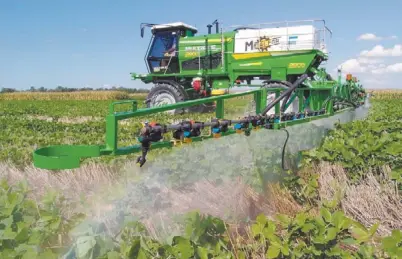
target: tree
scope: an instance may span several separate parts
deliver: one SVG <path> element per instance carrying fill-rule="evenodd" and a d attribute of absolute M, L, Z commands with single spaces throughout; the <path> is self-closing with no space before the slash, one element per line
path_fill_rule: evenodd
<path fill-rule="evenodd" d="M 2 88 L 1 91 L 1 93 L 9 93 L 16 92 L 16 89 L 12 88 Z"/>

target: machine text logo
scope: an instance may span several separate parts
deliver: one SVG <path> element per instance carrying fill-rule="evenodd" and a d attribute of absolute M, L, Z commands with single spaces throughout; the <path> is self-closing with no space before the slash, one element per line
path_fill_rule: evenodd
<path fill-rule="evenodd" d="M 295 68 L 293 69 L 298 68 L 305 68 L 306 64 L 304 63 L 289 63 L 288 68 Z"/>
<path fill-rule="evenodd" d="M 262 36 L 264 37 L 260 37 L 257 41 L 250 40 L 252 41 L 246 41 L 245 44 L 245 51 L 252 50 L 250 51 L 257 50 L 258 50 L 262 52 L 267 51 L 268 51 L 269 47 L 273 46 L 274 45 L 279 45 L 279 41 L 280 37 L 273 37 L 271 38 L 266 36 Z"/>

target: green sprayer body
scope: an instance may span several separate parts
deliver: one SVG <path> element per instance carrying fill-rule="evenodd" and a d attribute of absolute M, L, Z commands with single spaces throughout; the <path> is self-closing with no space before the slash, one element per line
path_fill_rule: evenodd
<path fill-rule="evenodd" d="M 281 23 L 273 23 L 234 27 L 226 31 L 220 30 L 216 20 L 216 34 L 211 34 L 211 24 L 207 35 L 196 35 L 198 29 L 183 23 L 175 23 L 158 25 L 150 24 L 142 24 L 142 37 L 145 25 L 152 27 L 152 36 L 145 59 L 148 70 L 147 74 L 132 73 L 132 78 L 141 80 L 145 83 L 154 85 L 147 99 L 148 107 L 174 103 L 229 93 L 230 89 L 236 86 L 250 86 L 252 81 L 257 80 L 264 82 L 257 87 L 286 87 L 286 84 L 292 83 L 300 76 L 306 73 L 309 77 L 307 81 L 309 87 L 332 87 L 335 83 L 319 65 L 328 59 L 326 47 L 326 41 L 331 32 L 326 26 L 324 20 L 310 20 Z"/>
<path fill-rule="evenodd" d="M 54 170 L 78 168 L 82 158 L 106 155 L 125 155 L 137 152 L 143 153 L 137 160 L 140 166 L 144 165 L 148 151 L 155 148 L 172 147 L 180 143 L 187 144 L 205 139 L 222 137 L 238 133 L 249 135 L 256 129 L 276 130 L 288 126 L 331 116 L 347 109 L 354 109 L 363 104 L 366 97 L 364 90 L 357 80 L 349 75 L 343 83 L 340 70 L 336 81 L 319 65 L 328 59 L 325 42 L 326 33 L 330 32 L 323 21 L 319 21 L 323 27 L 318 29 L 313 25 L 298 25 L 306 21 L 296 22 L 297 26 L 290 26 L 288 21 L 285 27 L 278 27 L 277 23 L 237 28 L 226 32 L 220 31 L 216 20 L 216 34 L 211 34 L 211 24 L 207 35 L 196 36 L 197 28 L 181 23 L 157 25 L 151 24 L 142 24 L 141 31 L 142 37 L 145 26 L 151 26 L 153 35 L 145 59 L 149 74 L 132 74 L 132 78 L 154 84 L 147 99 L 147 107 L 139 110 L 135 99 L 111 104 L 109 114 L 106 118 L 106 144 L 99 146 L 75 146 L 65 145 L 46 147 L 36 150 L 33 155 L 35 167 Z M 184 121 L 180 123 L 169 125 L 146 122 L 133 146 L 118 147 L 118 121 L 126 119 L 169 111 L 180 112 L 201 109 L 215 112 L 215 119 L 205 122 Z M 225 119 L 224 108 L 225 100 L 252 94 L 255 105 L 255 115 L 233 120 Z M 132 104 L 132 109 L 125 112 L 115 112 L 114 106 L 128 102 Z M 251 89 L 241 92 L 231 92 L 237 86 L 247 87 Z M 169 140 L 164 139 L 164 133 L 173 132 L 173 139 Z M 210 130 L 208 135 L 202 135 L 200 131 L 206 128 Z M 250 83 L 255 80 L 262 81 L 258 84 Z M 318 21 L 307 21 L 312 24 Z"/>

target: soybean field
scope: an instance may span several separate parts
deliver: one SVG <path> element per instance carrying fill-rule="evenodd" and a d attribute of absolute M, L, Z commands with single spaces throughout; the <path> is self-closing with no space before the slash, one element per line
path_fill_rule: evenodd
<path fill-rule="evenodd" d="M 401 258 L 402 230 L 402 91 L 373 91 L 364 114 L 346 114 L 336 118 L 339 122 L 327 120 L 290 129 L 289 143 L 284 147 L 286 136 L 283 132 L 254 132 L 248 137 L 241 135 L 170 149 L 152 150 L 145 168 L 138 168 L 134 162 L 138 154 L 84 160 L 82 168 L 55 172 L 38 169 L 32 166 L 32 152 L 38 147 L 60 144 L 101 144 L 105 142 L 105 117 L 110 103 L 117 100 L 137 99 L 141 108 L 146 95 L 121 92 L 52 93 L 20 93 L 0 94 L 0 200 L 0 258 L 111 258 L 393 258 Z M 131 145 L 137 143 L 136 137 L 143 121 L 157 121 L 161 123 L 172 123 L 187 119 L 207 121 L 214 117 L 214 113 L 174 115 L 160 113 L 151 117 L 123 121 L 119 126 L 119 145 Z M 225 103 L 226 113 L 230 119 L 246 115 L 253 110 L 251 99 L 244 97 Z M 129 105 L 122 105 L 119 110 L 129 109 Z"/>

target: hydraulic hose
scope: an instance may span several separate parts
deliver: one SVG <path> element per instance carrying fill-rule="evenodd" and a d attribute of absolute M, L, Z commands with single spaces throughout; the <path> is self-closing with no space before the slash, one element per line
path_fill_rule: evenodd
<path fill-rule="evenodd" d="M 282 105 L 280 109 L 281 112 L 283 113 L 285 110 L 286 105 L 289 100 L 291 97 L 291 93 L 289 93 L 285 98 L 283 101 Z M 290 86 L 292 86 L 291 84 Z"/>
<path fill-rule="evenodd" d="M 346 99 L 336 96 L 332 96 L 328 98 L 324 101 L 323 106 L 325 106 L 329 100 L 334 99 L 336 100 L 337 99 L 341 101 L 343 103 L 352 105 L 355 109 L 357 106 L 356 104 Z"/>
<path fill-rule="evenodd" d="M 289 100 L 291 96 L 291 93 L 289 93 L 283 101 L 282 105 L 280 111 L 281 109 L 282 114 L 285 110 L 286 105 Z"/>
<path fill-rule="evenodd" d="M 284 160 L 285 162 L 285 152 L 288 140 L 290 135 L 289 134 L 288 130 L 285 128 L 281 129 L 284 130 L 286 132 L 287 136 L 283 147 L 282 154 L 282 169 L 286 171 L 287 170 L 289 169 L 285 169 Z"/>
<path fill-rule="evenodd" d="M 273 108 L 275 105 L 292 92 L 304 81 L 306 80 L 308 76 L 307 74 L 304 74 L 294 82 L 291 87 L 283 93 L 276 99 L 271 103 L 266 106 L 262 113 L 262 116 L 265 116 L 269 110 Z"/>

